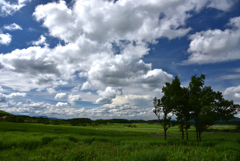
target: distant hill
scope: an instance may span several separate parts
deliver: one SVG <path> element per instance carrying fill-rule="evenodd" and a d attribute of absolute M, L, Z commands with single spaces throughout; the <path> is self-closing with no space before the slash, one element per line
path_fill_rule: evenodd
<path fill-rule="evenodd" d="M 0 110 L 0 117 L 3 116 L 12 116 L 13 114 Z"/>

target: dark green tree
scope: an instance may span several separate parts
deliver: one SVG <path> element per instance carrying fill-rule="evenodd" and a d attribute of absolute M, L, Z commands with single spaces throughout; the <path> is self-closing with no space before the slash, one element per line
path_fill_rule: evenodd
<path fill-rule="evenodd" d="M 204 86 L 205 75 L 202 74 L 200 77 L 194 76 L 192 78 L 188 88 L 182 87 L 179 80 L 177 76 L 173 80 L 171 83 L 165 83 L 165 86 L 162 88 L 163 96 L 161 99 L 154 98 L 153 103 L 155 107 L 153 111 L 158 118 L 159 122 L 163 127 L 165 135 L 165 141 L 166 139 L 166 131 L 173 125 L 171 121 L 172 115 L 175 114 L 180 129 L 182 133 L 182 139 L 184 139 L 184 131 L 186 131 L 186 138 L 188 141 L 188 130 L 190 127 L 189 119 L 194 119 L 195 121 L 196 133 L 197 141 L 201 142 L 201 136 L 202 132 L 212 125 L 217 121 L 222 120 L 226 121 L 234 117 L 234 116 L 239 110 L 239 105 L 234 105 L 233 101 L 229 101 L 224 99 L 221 92 L 216 92 L 210 87 Z"/>
<path fill-rule="evenodd" d="M 195 121 L 196 133 L 197 141 L 201 143 L 201 136 L 202 132 L 217 121 L 221 119 L 224 120 L 228 120 L 232 118 L 237 112 L 238 105 L 234 105 L 233 101 L 228 101 L 224 99 L 221 92 L 217 92 L 213 91 L 211 87 L 203 87 L 204 83 L 205 75 L 200 75 L 202 76 L 198 77 L 196 75 L 191 78 L 191 82 L 189 84 L 189 99 L 188 103 L 191 108 L 191 112 L 192 116 L 191 116 Z"/>
<path fill-rule="evenodd" d="M 190 128 L 190 124 L 189 122 L 191 118 L 191 108 L 188 102 L 189 98 L 189 89 L 184 87 L 183 86 L 180 90 L 180 92 L 175 95 L 177 101 L 174 108 L 174 112 L 176 116 L 177 121 L 179 126 L 179 128 L 182 133 L 182 140 L 184 140 L 184 130 L 186 133 L 186 140 L 188 140 L 188 129 Z"/>
<path fill-rule="evenodd" d="M 174 122 L 171 121 L 171 119 L 173 115 L 173 109 L 177 102 L 178 98 L 175 93 L 176 93 L 178 89 L 179 91 L 178 86 L 180 87 L 178 77 L 174 77 L 176 78 L 171 82 L 173 83 L 166 82 L 162 89 L 162 91 L 164 94 L 162 98 L 161 99 L 157 99 L 156 96 L 153 101 L 154 106 L 154 110 L 153 111 L 157 117 L 164 130 L 164 140 L 166 140 L 166 133 L 169 128 L 175 125 Z M 161 115 L 162 113 L 162 117 L 161 119 Z"/>

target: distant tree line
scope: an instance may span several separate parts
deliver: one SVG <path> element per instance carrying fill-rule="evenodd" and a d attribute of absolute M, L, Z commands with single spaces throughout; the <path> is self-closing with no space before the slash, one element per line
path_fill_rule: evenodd
<path fill-rule="evenodd" d="M 157 117 L 164 130 L 165 137 L 164 138 L 166 141 L 166 133 L 169 128 L 178 124 L 179 128 L 182 133 L 182 138 L 184 141 L 184 131 L 186 134 L 186 140 L 188 140 L 188 130 L 191 124 L 191 120 L 194 120 L 194 125 L 196 128 L 196 137 L 198 142 L 201 142 L 201 136 L 202 132 L 215 123 L 220 120 L 223 121 L 227 121 L 234 118 L 234 114 L 236 114 L 239 109 L 239 105 L 235 104 L 231 101 L 225 100 L 221 92 L 216 92 L 209 86 L 204 86 L 205 74 L 198 77 L 196 75 L 192 77 L 188 87 L 182 87 L 180 81 L 177 76 L 173 79 L 171 83 L 166 82 L 162 89 L 163 95 L 161 99 L 154 98 L 153 102 L 154 106 L 154 110 L 153 111 Z M 177 122 L 172 122 L 171 120 L 174 115 L 176 118 Z"/>
<path fill-rule="evenodd" d="M 22 115 L 16 115 L 10 114 L 8 115 L 3 115 L 0 117 L 0 121 L 5 122 L 27 123 L 32 123 L 49 124 L 57 125 L 64 124 L 69 124 L 73 126 L 78 126 L 97 125 L 104 124 L 104 125 L 116 123 L 123 123 L 127 124 L 136 123 L 150 123 L 148 124 L 154 123 L 158 123 L 158 120 L 136 120 L 118 119 L 102 119 L 92 120 L 89 118 L 82 118 L 64 119 L 51 119 L 43 117 L 34 117 Z M 2 117 L 4 117 L 5 116 L 4 120 Z"/>

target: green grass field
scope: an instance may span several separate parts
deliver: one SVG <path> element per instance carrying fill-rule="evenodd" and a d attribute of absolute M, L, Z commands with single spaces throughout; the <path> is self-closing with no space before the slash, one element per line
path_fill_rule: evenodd
<path fill-rule="evenodd" d="M 240 156 L 240 133 L 220 132 L 206 132 L 202 134 L 202 143 L 196 143 L 195 130 L 193 126 L 189 131 L 189 141 L 181 141 L 181 134 L 177 127 L 173 127 L 168 130 L 167 142 L 166 140 L 165 142 L 163 136 L 153 136 L 152 133 L 164 133 L 159 124 L 136 123 L 131 125 L 136 125 L 137 128 L 130 128 L 124 127 L 124 124 L 112 124 L 96 126 L 97 127 L 88 126 L 84 127 L 80 126 L 75 127 L 66 125 L 49 125 L 20 123 L 0 122 L 0 161 L 8 160 L 21 161 L 26 160 L 37 161 L 50 160 L 62 161 L 97 160 L 101 161 L 110 160 L 122 161 L 127 160 L 145 161 L 166 160 L 172 161 L 189 160 L 193 161 L 196 160 L 217 160 L 221 161 L 226 160 L 232 161 L 239 160 Z M 226 125 L 218 125 L 211 128 L 227 129 L 235 128 L 234 126 Z"/>

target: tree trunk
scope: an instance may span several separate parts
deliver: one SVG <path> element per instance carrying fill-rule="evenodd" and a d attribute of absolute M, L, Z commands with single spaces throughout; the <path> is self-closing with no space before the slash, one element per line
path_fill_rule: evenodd
<path fill-rule="evenodd" d="M 196 132 L 197 142 L 199 142 L 198 138 L 200 138 L 198 136 L 198 132 L 196 128 Z"/>
<path fill-rule="evenodd" d="M 188 140 L 188 130 L 186 128 L 186 140 Z"/>
<path fill-rule="evenodd" d="M 201 142 L 201 132 L 199 132 L 199 142 Z"/>
<path fill-rule="evenodd" d="M 182 134 L 182 140 L 184 140 L 184 128 L 183 127 L 181 128 Z"/>
<path fill-rule="evenodd" d="M 166 131 L 167 131 L 164 127 L 164 140 L 166 140 Z"/>
<path fill-rule="evenodd" d="M 198 120 L 197 119 L 195 120 L 196 124 L 196 132 L 197 142 L 199 142 L 198 129 Z"/>

